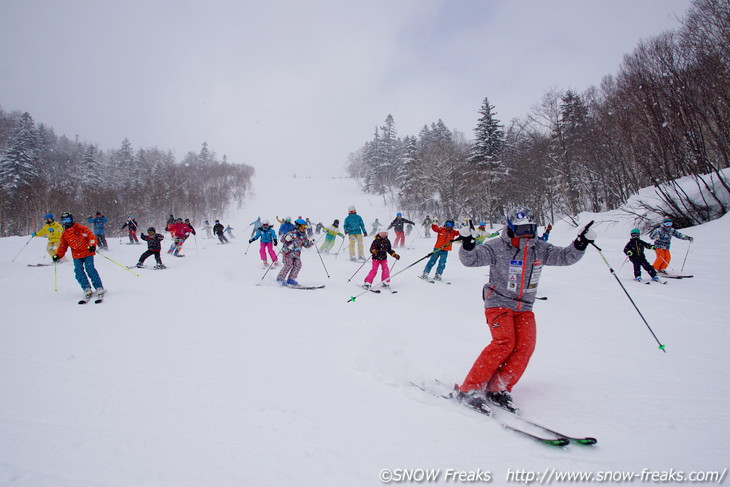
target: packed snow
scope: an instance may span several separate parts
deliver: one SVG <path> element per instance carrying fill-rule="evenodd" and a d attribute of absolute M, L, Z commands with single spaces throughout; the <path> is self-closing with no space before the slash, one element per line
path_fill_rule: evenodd
<path fill-rule="evenodd" d="M 437 483 L 527 483 L 533 472 L 602 474 L 616 484 L 618 476 L 646 472 L 723 472 L 730 452 L 729 327 L 727 294 L 729 217 L 680 231 L 695 238 L 693 242 L 673 240 L 671 271 L 693 274 L 695 278 L 648 285 L 635 282 L 622 250 L 635 223 L 621 211 L 581 215 L 581 225 L 595 219 L 596 242 L 667 351 L 663 353 L 596 249 L 590 248 L 577 265 L 544 269 L 535 307 L 539 341 L 527 371 L 512 393 L 523 415 L 567 433 L 598 437 L 596 446 L 551 447 L 523 437 L 462 406 L 429 395 L 408 384 L 460 383 L 489 338 L 480 293 L 490 269 L 462 267 L 454 249 L 443 277 L 452 285 L 419 281 L 425 260 L 393 277 L 396 293 L 365 293 L 352 302 L 369 267 L 349 261 L 345 244 L 338 256 L 305 249 L 300 284 L 326 284 L 324 289 L 304 291 L 279 287 L 258 258 L 258 242 L 247 243 L 255 218 L 307 217 L 327 225 L 346 216 L 348 205 L 355 205 L 369 229 L 375 217 L 388 224 L 400 208 L 388 208 L 381 197 L 363 194 L 351 179 L 254 178 L 255 193 L 241 210 L 210 217 L 234 228 L 235 239 L 227 246 L 205 238 L 197 221 L 198 236 L 185 242 L 185 259 L 166 255 L 170 235 L 162 244 L 166 270 L 129 269 L 147 246 L 127 244 L 116 232 L 123 222 L 108 223 L 110 250 L 95 259 L 108 294 L 103 304 L 76 304 L 82 294 L 69 263 L 37 268 L 26 265 L 49 262 L 45 239 L 24 237 L 0 238 L 0 280 L 3 314 L 0 344 L 0 484 L 26 487 L 153 486 L 376 486 L 420 472 L 438 473 Z M 436 238 L 421 238 L 422 226 L 412 231 L 393 274 L 429 254 Z M 568 246 L 578 229 L 561 220 L 555 223 L 550 243 Z M 141 228 L 165 225 L 157 222 L 139 222 Z M 448 470 L 468 475 L 446 478 Z"/>

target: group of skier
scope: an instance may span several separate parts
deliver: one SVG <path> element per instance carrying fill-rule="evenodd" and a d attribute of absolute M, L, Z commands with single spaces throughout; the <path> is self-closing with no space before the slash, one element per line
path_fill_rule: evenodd
<path fill-rule="evenodd" d="M 547 242 L 551 228 L 550 224 L 539 237 L 537 219 L 530 208 L 518 207 L 508 212 L 504 228 L 495 232 L 487 231 L 485 222 L 462 221 L 459 229 L 450 218 L 441 226 L 427 216 L 423 226 L 437 235 L 434 248 L 420 277 L 429 281 L 429 272 L 436 266 L 435 280 L 440 280 L 453 244 L 460 241 L 459 258 L 465 267 L 490 266 L 489 280 L 482 291 L 486 321 L 493 339 L 478 356 L 462 383 L 455 388 L 452 396 L 473 408 L 487 412 L 491 403 L 511 411 L 517 411 L 511 396 L 512 389 L 524 373 L 535 347 L 536 321 L 532 310 L 543 266 L 567 266 L 577 263 L 597 237 L 590 224 L 582 228 L 575 240 L 564 248 Z M 107 219 L 100 213 L 87 221 L 94 224 L 94 231 L 75 222 L 71 213 L 63 213 L 60 226 L 51 213 L 44 216 L 44 226 L 32 236 L 48 236 L 47 250 L 54 262 L 63 258 L 68 248 L 72 251 L 75 275 L 88 300 L 94 290 L 103 297 L 104 289 L 93 259 Z M 259 256 L 266 267 L 270 256 L 273 266 L 280 265 L 274 248 L 281 242 L 282 267 L 275 279 L 279 284 L 296 287 L 298 275 L 302 267 L 301 251 L 314 245 L 311 221 L 300 217 L 292 222 L 289 216 L 280 221 L 277 233 L 269 220 L 259 218 L 250 224 L 255 226 L 248 244 L 260 239 Z M 640 281 L 642 267 L 655 281 L 671 262 L 670 245 L 672 237 L 693 241 L 691 237 L 674 230 L 672 220 L 667 218 L 649 234 L 655 243 L 650 244 L 640 239 L 640 229 L 632 229 L 631 238 L 623 250 L 633 264 L 635 278 Z M 400 259 L 394 248 L 404 246 L 404 225 L 415 224 L 398 213 L 387 229 L 377 228 L 369 249 L 372 266 L 362 285 L 370 289 L 379 270 L 383 286 L 387 287 L 391 279 L 387 256 Z M 337 237 L 348 238 L 350 261 L 365 261 L 363 238 L 368 236 L 364 222 L 354 206 L 350 206 L 341 231 L 338 218 L 329 227 L 320 225 L 326 239 L 318 251 L 326 253 L 332 250 Z M 171 217 L 165 229 L 173 235 L 173 244 L 168 252 L 178 256 L 184 240 L 196 232 L 189 221 Z M 139 266 L 151 255 L 163 267 L 160 255 L 163 236 L 150 227 L 142 239 L 148 243 L 148 249 L 140 257 Z M 137 222 L 131 214 L 124 226 L 130 232 L 130 243 L 136 240 Z M 226 244 L 223 226 L 217 219 L 213 232 Z M 646 260 L 645 249 L 655 250 L 656 258 L 652 266 Z M 392 227 L 396 233 L 395 243 L 391 244 L 387 233 Z"/>

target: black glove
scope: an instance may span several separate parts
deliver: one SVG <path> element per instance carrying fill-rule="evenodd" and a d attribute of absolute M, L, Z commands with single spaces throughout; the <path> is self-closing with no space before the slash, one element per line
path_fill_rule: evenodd
<path fill-rule="evenodd" d="M 277 246 L 278 244 L 278 240 L 274 240 L 274 246 Z"/>
<path fill-rule="evenodd" d="M 474 228 L 473 224 L 471 220 L 469 220 L 469 226 L 460 228 L 459 231 L 460 237 L 457 238 L 462 241 L 462 248 L 465 250 L 470 251 L 474 249 L 476 245 L 476 241 L 474 237 L 476 236 L 476 232 Z"/>
<path fill-rule="evenodd" d="M 94 245 L 90 245 L 88 248 L 89 251 L 93 253 L 96 251 L 96 246 Z"/>
<path fill-rule="evenodd" d="M 54 254 L 52 257 L 53 262 L 57 262 L 60 258 L 58 255 Z"/>
<path fill-rule="evenodd" d="M 590 228 L 594 222 L 592 221 L 586 225 L 582 231 L 578 236 L 574 242 L 574 247 L 578 250 L 585 251 L 588 245 L 594 242 L 596 238 L 596 233 L 592 230 Z"/>
<path fill-rule="evenodd" d="M 253 242 L 255 240 L 252 238 L 248 240 L 249 244 Z"/>
<path fill-rule="evenodd" d="M 363 235 L 363 237 L 367 237 L 367 232 L 364 232 Z"/>

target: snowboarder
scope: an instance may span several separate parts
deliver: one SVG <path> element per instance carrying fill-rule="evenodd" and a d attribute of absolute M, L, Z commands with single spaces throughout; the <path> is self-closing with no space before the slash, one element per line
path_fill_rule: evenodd
<path fill-rule="evenodd" d="M 637 228 L 631 230 L 630 234 L 631 238 L 624 248 L 623 251 L 628 257 L 633 264 L 635 280 L 641 282 L 641 268 L 643 267 L 654 281 L 659 281 L 656 270 L 650 265 L 645 256 L 644 249 L 656 250 L 654 246 L 640 239 L 641 231 Z"/>
<path fill-rule="evenodd" d="M 102 282 L 94 264 L 94 256 L 96 252 L 97 241 L 93 232 L 87 227 L 75 222 L 72 213 L 65 212 L 61 216 L 61 223 L 64 229 L 57 252 L 51 257 L 55 263 L 64 256 L 67 249 L 71 249 L 74 265 L 75 277 L 84 292 L 86 301 L 93 295 L 92 284 L 98 296 L 102 297 L 105 291 Z"/>
<path fill-rule="evenodd" d="M 349 253 L 351 261 L 356 261 L 355 256 L 355 245 L 357 242 L 358 254 L 359 260 L 365 261 L 363 242 L 363 237 L 367 237 L 366 229 L 362 217 L 357 214 L 355 206 L 350 206 L 348 209 L 348 216 L 345 218 L 343 226 L 344 234 L 349 236 Z"/>
<path fill-rule="evenodd" d="M 369 290 L 377 273 L 379 267 L 382 269 L 381 274 L 381 279 L 383 287 L 389 287 L 389 279 L 390 275 L 387 260 L 388 253 L 398 261 L 401 257 L 392 250 L 391 244 L 389 240 L 387 231 L 382 231 L 376 234 L 370 247 L 370 251 L 372 258 L 372 268 L 365 278 L 364 287 Z"/>
<path fill-rule="evenodd" d="M 213 231 L 214 233 L 218 238 L 221 244 L 228 244 L 229 242 L 227 238 L 225 237 L 224 232 L 224 227 L 220 222 L 219 220 L 215 220 L 215 224 L 213 227 Z"/>
<path fill-rule="evenodd" d="M 650 238 L 654 240 L 654 245 L 656 248 L 656 258 L 653 264 L 654 269 L 662 274 L 666 274 L 666 270 L 671 260 L 670 248 L 672 236 L 678 238 L 685 240 L 693 241 L 693 237 L 687 236 L 672 228 L 673 223 L 670 218 L 664 218 L 660 227 L 654 229 L 650 234 Z"/>
<path fill-rule="evenodd" d="M 415 223 L 402 217 L 402 213 L 398 212 L 395 219 L 392 221 L 388 227 L 388 230 L 392 228 L 395 230 L 396 237 L 392 247 L 405 247 L 405 241 L 404 224 L 413 224 Z"/>
<path fill-rule="evenodd" d="M 533 212 L 527 207 L 518 207 L 510 211 L 500 236 L 479 246 L 475 245 L 475 232 L 467 227 L 460 229 L 462 241 L 459 257 L 463 265 L 469 267 L 490 266 L 489 282 L 484 286 L 482 294 L 484 301 L 485 313 L 492 339 L 491 343 L 481 352 L 462 384 L 458 387 L 457 398 L 477 409 L 487 408 L 486 401 L 490 401 L 508 410 L 516 411 L 511 395 L 512 389 L 522 375 L 534 350 L 536 334 L 535 318 L 532 308 L 543 266 L 565 266 L 574 264 L 582 258 L 587 247 L 596 237 L 590 227 L 592 223 L 586 225 L 573 243 L 566 247 L 559 247 L 536 239 L 537 225 Z"/>
<path fill-rule="evenodd" d="M 128 230 L 129 244 L 138 244 L 140 243 L 137 237 L 136 230 L 137 232 L 138 225 L 134 216 L 130 215 L 127 222 L 121 227 L 122 231 L 126 227 Z"/>
<path fill-rule="evenodd" d="M 108 220 L 102 213 L 97 211 L 95 217 L 90 216 L 87 218 L 87 222 L 93 225 L 94 233 L 99 245 L 99 248 L 104 250 L 108 249 L 108 245 L 105 236 L 105 224 Z"/>
<path fill-rule="evenodd" d="M 149 256 L 154 256 L 156 263 L 155 269 L 164 269 L 167 267 L 162 263 L 161 256 L 161 244 L 164 239 L 164 235 L 156 233 L 155 227 L 149 227 L 147 230 L 147 235 L 141 233 L 140 237 L 147 242 L 148 248 L 140 257 L 136 266 L 139 267 L 143 267 L 145 261 Z"/>
<path fill-rule="evenodd" d="M 450 241 L 459 236 L 459 232 L 454 229 L 454 220 L 447 220 L 442 227 L 438 227 L 434 222 L 430 228 L 437 234 L 437 238 L 432 255 L 426 265 L 423 273 L 420 277 L 425 280 L 429 279 L 429 273 L 438 260 L 438 264 L 434 280 L 441 280 L 443 272 L 445 269 L 448 256 L 448 252 L 452 250 L 452 245 Z"/>
<path fill-rule="evenodd" d="M 344 234 L 339 231 L 339 220 L 335 219 L 331 227 L 324 227 L 325 239 L 323 243 L 319 249 L 321 253 L 327 253 L 333 248 L 337 236 L 344 238 Z"/>
<path fill-rule="evenodd" d="M 53 214 L 49 213 L 44 215 L 44 226 L 39 230 L 31 234 L 34 237 L 38 237 L 47 236 L 48 240 L 47 247 L 47 251 L 52 258 L 55 253 L 58 246 L 59 248 L 61 236 L 63 232 L 63 228 L 59 223 L 55 221 Z"/>
<path fill-rule="evenodd" d="M 273 247 L 278 245 L 278 240 L 273 228 L 272 228 L 268 219 L 264 219 L 261 225 L 254 236 L 249 240 L 249 244 L 261 237 L 260 248 L 260 256 L 264 266 L 268 266 L 267 255 L 267 250 L 274 266 L 278 265 L 277 254 L 274 252 Z"/>
<path fill-rule="evenodd" d="M 276 279 L 281 285 L 295 286 L 299 285 L 296 279 L 302 267 L 300 254 L 303 247 L 308 248 L 312 246 L 314 242 L 307 238 L 306 231 L 307 224 L 305 220 L 298 218 L 295 222 L 295 228 L 283 236 L 281 240 L 282 242 L 283 266 Z"/>

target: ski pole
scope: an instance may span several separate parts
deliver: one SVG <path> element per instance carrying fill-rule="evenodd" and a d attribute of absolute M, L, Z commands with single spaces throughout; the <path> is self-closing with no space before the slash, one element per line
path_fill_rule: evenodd
<path fill-rule="evenodd" d="M 643 315 L 626 289 L 621 282 L 619 278 L 603 254 L 601 250 L 594 242 L 590 242 L 593 247 L 597 250 L 599 254 L 622 289 L 651 333 L 652 335 L 659 345 L 659 349 L 666 353 L 665 345 L 660 341 Z"/>
<path fill-rule="evenodd" d="M 354 278 L 357 273 L 361 270 L 370 259 L 372 256 L 373 255 L 369 255 L 368 259 L 366 259 L 363 263 L 348 280 L 349 283 L 353 277 Z"/>
<path fill-rule="evenodd" d="M 335 258 L 336 260 L 341 250 L 344 245 L 345 238 L 344 236 L 341 244 L 340 247 L 335 255 Z"/>
<path fill-rule="evenodd" d="M 390 276 L 390 280 L 391 279 L 396 276 L 412 267 L 422 261 L 430 257 L 437 252 L 442 250 L 449 245 L 457 241 L 461 240 L 461 237 L 457 237 L 456 239 L 451 240 L 441 247 L 435 249 L 431 252 L 425 256 L 419 259 L 397 273 Z"/>
<path fill-rule="evenodd" d="M 680 272 L 682 272 L 684 271 L 684 267 L 687 259 L 688 254 L 692 244 L 692 241 L 690 241 L 690 243 L 687 249 L 682 266 Z"/>
<path fill-rule="evenodd" d="M 262 277 L 261 280 L 262 281 L 277 261 L 276 260 L 272 260 L 272 263 L 271 263 Z M 283 247 L 281 248 L 277 254 L 277 258 L 281 253 L 283 249 Z"/>
<path fill-rule="evenodd" d="M 621 271 L 624 266 L 629 259 L 629 257 L 626 257 L 626 258 L 622 264 L 622 265 L 617 273 L 620 274 Z"/>
<path fill-rule="evenodd" d="M 57 279 L 57 262 L 53 262 L 54 272 L 54 292 L 58 292 Z"/>
<path fill-rule="evenodd" d="M 248 252 L 252 242 L 252 241 L 250 238 L 249 243 L 247 247 L 245 253 L 244 251 L 244 255 L 247 255 Z"/>
<path fill-rule="evenodd" d="M 312 241 L 314 242 L 313 245 L 315 248 L 324 268 L 326 274 L 328 278 L 332 278 L 331 277 L 328 272 L 326 266 L 324 262 L 321 254 L 316 244 L 316 242 Z"/>
<path fill-rule="evenodd" d="M 113 263 L 125 270 L 141 278 L 142 276 L 132 271 L 128 268 L 127 267 L 120 264 L 102 253 L 97 253 L 97 255 L 99 255 L 103 257 Z"/>
<path fill-rule="evenodd" d="M 21 249 L 11 261 L 12 264 L 15 260 L 25 248 L 34 237 L 34 235 L 33 234 L 30 238 Z"/>

